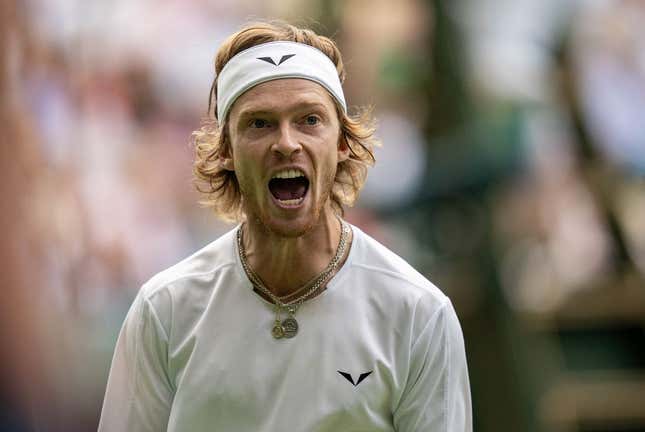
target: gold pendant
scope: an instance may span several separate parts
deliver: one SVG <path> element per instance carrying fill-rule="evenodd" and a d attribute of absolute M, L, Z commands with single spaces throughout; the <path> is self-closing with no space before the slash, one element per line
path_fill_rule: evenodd
<path fill-rule="evenodd" d="M 280 311 L 280 306 L 276 304 L 276 316 L 275 320 L 274 325 L 271 331 L 272 336 L 276 339 L 280 339 L 284 337 L 284 329 L 281 322 L 280 315 L 281 309 Z"/>
<path fill-rule="evenodd" d="M 280 339 L 284 337 L 285 336 L 285 332 L 279 320 L 274 324 L 274 325 L 271 332 L 272 336 L 276 339 Z"/>

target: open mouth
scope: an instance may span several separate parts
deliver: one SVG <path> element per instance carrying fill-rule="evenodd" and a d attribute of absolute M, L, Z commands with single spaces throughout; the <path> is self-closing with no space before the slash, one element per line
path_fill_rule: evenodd
<path fill-rule="evenodd" d="M 287 169 L 280 171 L 273 175 L 268 185 L 270 191 L 274 198 L 281 204 L 287 206 L 296 206 L 303 202 L 309 187 L 309 181 L 301 170 L 295 169 Z"/>

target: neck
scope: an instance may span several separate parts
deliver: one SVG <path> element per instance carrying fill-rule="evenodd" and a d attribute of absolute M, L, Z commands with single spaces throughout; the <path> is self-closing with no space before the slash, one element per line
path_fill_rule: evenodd
<path fill-rule="evenodd" d="M 247 221 L 243 228 L 243 240 L 248 264 L 258 275 L 272 293 L 278 296 L 285 296 L 297 290 L 325 269 L 335 254 L 340 239 L 341 227 L 340 222 L 330 209 L 322 213 L 318 222 L 306 233 L 297 237 L 286 237 L 269 231 L 258 221 Z"/>

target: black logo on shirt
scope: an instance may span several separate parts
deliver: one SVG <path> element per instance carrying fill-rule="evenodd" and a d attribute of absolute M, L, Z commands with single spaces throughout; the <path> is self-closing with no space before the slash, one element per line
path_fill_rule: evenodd
<path fill-rule="evenodd" d="M 337 372 L 346 379 L 353 385 L 356 387 L 357 386 L 366 378 L 374 371 L 370 371 L 363 373 L 361 373 L 356 382 L 354 381 L 353 377 L 349 373 L 338 370 Z"/>
<path fill-rule="evenodd" d="M 286 55 L 283 55 L 278 62 L 277 64 L 272 57 L 262 57 L 256 59 L 261 60 L 271 64 L 275 66 L 279 66 L 287 60 L 296 55 L 294 54 L 290 54 Z"/>

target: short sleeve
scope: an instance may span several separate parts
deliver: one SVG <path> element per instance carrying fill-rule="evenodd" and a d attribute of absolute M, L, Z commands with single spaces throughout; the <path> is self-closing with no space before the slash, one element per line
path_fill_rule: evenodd
<path fill-rule="evenodd" d="M 394 425 L 397 432 L 419 432 L 426 431 L 449 432 L 472 432 L 472 413 L 469 382 L 463 335 L 455 312 L 449 300 L 430 317 L 411 346 L 409 371 L 405 388 L 394 414 Z"/>
<path fill-rule="evenodd" d="M 168 337 L 151 303 L 140 293 L 135 300 L 128 313 L 119 335 L 111 367 L 98 430 L 102 432 L 121 432 L 125 431 L 158 432 L 166 430 L 173 396 L 172 386 L 167 371 Z"/>

